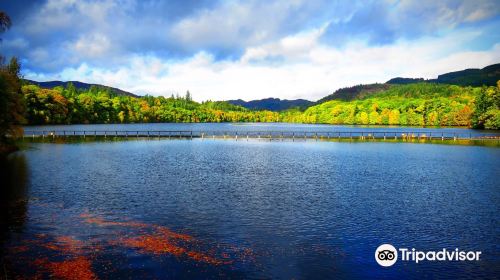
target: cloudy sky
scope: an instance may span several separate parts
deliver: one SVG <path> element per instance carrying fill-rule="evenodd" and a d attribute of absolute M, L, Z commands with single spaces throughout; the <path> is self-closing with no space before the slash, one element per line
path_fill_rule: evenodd
<path fill-rule="evenodd" d="M 196 100 L 258 99 L 268 97 L 318 99 L 339 88 L 363 83 L 384 82 L 395 76 L 434 78 L 441 73 L 469 68 L 480 68 L 500 61 L 500 6 L 497 0 L 443 1 L 428 0 L 346 1 L 325 0 L 245 1 L 211 1 L 195 0 L 165 1 L 133 0 L 51 0 L 45 1 L 1 0 L 0 8 L 12 17 L 13 27 L 1 36 L 0 53 L 7 56 L 16 55 L 22 60 L 24 77 L 40 81 L 55 80 L 72 80 L 109 85 L 139 94 L 166 95 L 190 91 Z"/>

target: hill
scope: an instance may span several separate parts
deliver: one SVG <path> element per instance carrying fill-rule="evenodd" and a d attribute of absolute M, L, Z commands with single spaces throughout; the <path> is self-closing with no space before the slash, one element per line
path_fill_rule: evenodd
<path fill-rule="evenodd" d="M 393 78 L 386 82 L 388 84 L 408 84 L 415 83 L 424 82 L 426 81 L 422 78 L 411 78 L 395 77 L 397 78 Z"/>
<path fill-rule="evenodd" d="M 347 101 L 364 98 L 374 93 L 389 89 L 391 85 L 387 84 L 379 84 L 377 83 L 375 84 L 357 85 L 352 87 L 348 87 L 339 89 L 329 95 L 324 97 L 316 102 L 316 104 L 320 104 L 332 100 L 340 100 Z"/>
<path fill-rule="evenodd" d="M 358 85 L 351 87 L 342 88 L 337 90 L 331 94 L 317 101 L 316 104 L 320 104 L 332 100 L 339 100 L 348 101 L 366 98 L 370 95 L 388 90 L 395 85 L 406 85 L 420 83 L 424 82 L 438 84 L 445 84 L 463 86 L 471 86 L 476 87 L 485 85 L 488 86 L 496 86 L 496 82 L 500 79 L 500 64 L 494 64 L 481 69 L 467 69 L 459 71 L 447 73 L 439 75 L 437 79 L 426 80 L 422 78 L 406 78 L 400 77 L 392 78 L 384 84 L 372 84 Z"/>
<path fill-rule="evenodd" d="M 422 78 L 402 78 L 400 77 L 391 79 L 385 83 L 390 84 L 406 84 L 426 81 L 427 82 L 432 83 L 447 84 L 463 86 L 495 86 L 497 81 L 500 80 L 500 64 L 496 64 L 490 65 L 481 69 L 476 69 L 472 68 L 438 75 L 437 79 L 433 79 L 425 80 Z"/>
<path fill-rule="evenodd" d="M 236 100 L 228 100 L 227 102 L 231 104 L 241 106 L 251 110 L 262 110 L 277 111 L 281 111 L 294 108 L 298 108 L 303 110 L 310 106 L 314 104 L 314 102 L 303 99 L 289 100 L 285 100 L 287 99 L 282 100 L 278 98 L 266 98 L 266 99 L 246 101 L 240 99 Z"/>
<path fill-rule="evenodd" d="M 460 71 L 452 72 L 440 75 L 438 77 L 436 80 L 431 80 L 431 82 L 450 84 L 464 86 L 495 86 L 497 81 L 500 80 L 500 63 L 488 66 L 482 69 L 468 69 Z"/>
<path fill-rule="evenodd" d="M 33 84 L 43 88 L 51 89 L 58 86 L 67 87 L 69 83 L 72 83 L 77 90 L 83 91 L 87 91 L 92 87 L 96 87 L 100 89 L 109 90 L 113 94 L 119 95 L 123 96 L 138 97 L 138 96 L 130 92 L 125 91 L 117 88 L 107 86 L 98 84 L 90 84 L 77 81 L 53 81 L 41 82 L 25 79 L 24 78 L 23 82 L 29 84 Z"/>
<path fill-rule="evenodd" d="M 462 126 L 491 129 L 500 129 L 500 86 L 490 87 L 465 87 L 446 84 L 421 82 L 417 83 L 398 85 L 390 85 L 388 89 L 379 91 L 362 98 L 351 100 L 330 100 L 311 107 L 300 114 L 282 113 L 282 122 L 320 123 L 329 124 L 366 125 L 392 125 L 415 126 Z"/>

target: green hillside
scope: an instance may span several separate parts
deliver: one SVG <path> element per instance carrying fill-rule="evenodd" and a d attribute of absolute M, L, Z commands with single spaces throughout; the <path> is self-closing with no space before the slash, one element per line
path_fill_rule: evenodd
<path fill-rule="evenodd" d="M 433 79 L 425 80 L 422 78 L 404 78 L 400 77 L 394 78 L 388 81 L 387 80 L 387 84 L 406 84 L 422 82 L 437 83 L 454 85 L 465 86 L 495 86 L 497 81 L 500 80 L 500 63 L 487 66 L 481 69 L 476 69 L 472 68 L 459 71 L 451 72 L 439 75 L 437 79 Z"/>
<path fill-rule="evenodd" d="M 392 86 L 388 84 L 382 84 L 376 83 L 374 84 L 366 84 L 358 85 L 350 87 L 342 88 L 337 90 L 331 94 L 324 97 L 317 101 L 316 104 L 320 104 L 332 100 L 342 100 L 346 101 L 363 98 L 375 93 L 388 89 Z"/>
<path fill-rule="evenodd" d="M 199 103 L 192 100 L 188 91 L 185 96 L 157 97 L 150 96 L 136 97 L 117 95 L 104 88 L 92 87 L 87 90 L 78 90 L 72 86 L 49 89 L 41 88 L 36 85 L 24 85 L 21 90 L 26 104 L 26 117 L 28 124 L 77 124 L 100 123 L 132 123 L 155 122 L 269 122 L 278 120 L 278 114 L 266 111 L 258 111 L 254 112 L 242 107 L 223 102 L 210 101 Z"/>
<path fill-rule="evenodd" d="M 389 89 L 394 86 L 396 87 L 396 92 L 398 89 L 398 85 L 408 85 L 422 83 L 443 84 L 447 85 L 468 86 L 476 87 L 485 86 L 496 86 L 497 81 L 500 80 L 500 64 L 495 64 L 479 69 L 467 69 L 459 71 L 451 72 L 439 75 L 437 79 L 424 80 L 423 78 L 405 78 L 399 77 L 391 79 L 385 83 L 365 84 L 348 87 L 339 89 L 329 95 L 324 97 L 316 102 L 317 105 L 327 101 L 334 100 L 342 100 L 346 101 L 365 98 L 370 95 L 385 91 L 393 92 Z"/>
<path fill-rule="evenodd" d="M 484 85 L 489 86 L 494 86 L 500 78 L 500 64 L 494 64 L 488 66 L 481 69 L 468 69 L 460 71 L 452 72 L 440 75 L 438 77 L 436 80 L 431 80 L 434 82 L 465 86 L 480 86 Z"/>
<path fill-rule="evenodd" d="M 452 85 L 429 83 L 415 83 L 417 84 L 393 85 L 384 90 L 376 92 L 361 98 L 349 101 L 337 100 L 328 101 L 309 108 L 304 113 L 293 113 L 283 114 L 283 121 L 292 122 L 361 125 L 394 125 L 417 126 L 461 126 L 496 129 L 500 128 L 500 85 L 496 87 L 463 87 Z"/>

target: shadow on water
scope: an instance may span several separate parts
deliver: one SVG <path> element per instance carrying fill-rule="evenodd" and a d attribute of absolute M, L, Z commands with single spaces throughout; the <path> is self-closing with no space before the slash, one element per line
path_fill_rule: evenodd
<path fill-rule="evenodd" d="M 5 251 L 5 244 L 9 237 L 11 232 L 21 232 L 25 223 L 27 215 L 28 197 L 28 170 L 25 155 L 21 153 L 14 153 L 6 157 L 0 157 L 0 177 L 2 181 L 0 188 L 0 259 L 2 267 L 1 278 L 5 275 L 5 265 L 4 261 Z"/>

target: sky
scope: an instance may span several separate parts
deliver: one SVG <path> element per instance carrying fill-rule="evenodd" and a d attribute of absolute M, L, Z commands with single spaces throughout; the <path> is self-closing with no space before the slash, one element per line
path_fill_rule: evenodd
<path fill-rule="evenodd" d="M 443 73 L 470 68 L 480 68 L 500 62 L 500 5 L 497 0 L 441 0 L 389 0 L 383 1 L 287 0 L 223 1 L 185 0 L 175 1 L 141 0 L 37 0 L 0 0 L 0 10 L 7 12 L 12 20 L 12 28 L 1 35 L 0 54 L 8 57 L 17 56 L 22 64 L 22 73 L 25 78 L 40 81 L 71 80 L 108 85 L 139 94 L 161 95 L 184 94 L 188 89 L 196 101 L 237 99 L 250 100 L 271 97 L 290 99 L 302 98 L 315 101 L 340 88 L 364 83 L 384 82 L 394 77 L 411 77 L 434 78 Z"/>

